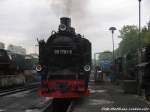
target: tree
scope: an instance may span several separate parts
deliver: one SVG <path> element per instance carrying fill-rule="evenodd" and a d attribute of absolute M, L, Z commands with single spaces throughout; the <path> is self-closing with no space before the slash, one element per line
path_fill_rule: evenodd
<path fill-rule="evenodd" d="M 139 49 L 139 43 L 138 30 L 137 26 L 133 25 L 127 25 L 125 26 L 120 30 L 120 34 L 119 38 L 123 39 L 122 40 L 119 45 L 119 49 L 118 49 L 120 53 L 121 57 L 122 56 L 125 54 L 126 54 L 130 52 L 135 52 L 138 47 Z"/>
<path fill-rule="evenodd" d="M 147 25 L 148 26 L 145 26 L 142 30 L 142 35 L 144 39 L 144 43 L 146 44 L 150 44 L 150 20 Z"/>
<path fill-rule="evenodd" d="M 150 44 L 150 31 L 146 32 L 144 39 L 145 43 Z"/>

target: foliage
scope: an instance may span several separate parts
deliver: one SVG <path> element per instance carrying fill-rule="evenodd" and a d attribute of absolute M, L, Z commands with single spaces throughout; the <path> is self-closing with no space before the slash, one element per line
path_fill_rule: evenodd
<path fill-rule="evenodd" d="M 146 41 L 144 42 L 150 44 L 150 31 L 149 31 L 145 34 L 144 40 Z"/>
<path fill-rule="evenodd" d="M 148 24 L 146 25 L 148 26 L 145 26 L 142 30 L 142 36 L 144 39 L 144 43 L 146 44 L 150 44 L 150 20 Z"/>
<path fill-rule="evenodd" d="M 127 25 L 123 26 L 123 28 L 119 31 L 120 33 L 119 38 L 121 38 L 122 39 L 120 43 L 119 42 L 119 47 L 114 51 L 116 59 L 117 57 L 121 57 L 131 53 L 135 54 L 138 48 L 145 46 L 146 44 L 150 44 L 150 20 L 148 24 L 146 25 L 148 26 L 143 27 L 141 32 L 140 35 L 141 38 L 139 38 L 139 31 L 137 26 L 133 25 Z M 108 51 L 106 51 L 102 52 L 99 56 L 99 61 L 107 59 L 112 60 L 112 52 Z"/>
<path fill-rule="evenodd" d="M 128 25 L 124 26 L 120 31 L 120 35 L 119 38 L 123 39 L 122 40 L 119 45 L 119 49 L 118 49 L 120 53 L 118 53 L 122 56 L 130 52 L 135 52 L 136 49 L 139 48 L 139 43 L 140 43 L 138 35 L 138 28 L 134 25 Z"/>
<path fill-rule="evenodd" d="M 150 20 L 148 24 L 146 24 L 148 25 L 142 28 L 142 32 L 140 34 L 141 39 L 140 37 L 139 39 L 139 34 L 138 27 L 134 25 L 129 25 L 123 26 L 123 27 L 120 31 L 119 39 L 120 37 L 122 40 L 119 45 L 119 49 L 118 47 L 115 51 L 115 56 L 116 54 L 118 58 L 120 56 L 124 56 L 124 55 L 132 52 L 132 53 L 136 52 L 136 50 L 140 47 L 142 47 L 146 45 L 146 44 L 150 44 Z"/>

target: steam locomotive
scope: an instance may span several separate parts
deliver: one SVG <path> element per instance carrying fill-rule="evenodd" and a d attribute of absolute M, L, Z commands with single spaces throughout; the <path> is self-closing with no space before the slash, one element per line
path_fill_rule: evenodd
<path fill-rule="evenodd" d="M 3 76 L 8 75 L 17 75 L 19 73 L 24 73 L 24 70 L 32 70 L 34 65 L 37 62 L 33 62 L 33 59 L 35 59 L 31 56 L 19 54 L 13 53 L 10 51 L 8 51 L 4 49 L 0 49 L 0 73 L 1 77 L 3 74 Z"/>
<path fill-rule="evenodd" d="M 51 35 L 46 42 L 43 40 L 38 41 L 39 45 L 39 63 L 36 67 L 36 69 L 41 76 L 41 86 L 38 93 L 40 96 L 44 96 L 56 98 L 76 98 L 89 95 L 88 86 L 89 79 L 91 68 L 91 43 L 81 35 L 76 33 L 74 28 L 72 27 L 71 26 L 71 19 L 66 17 L 62 17 L 61 19 L 60 17 L 60 23 L 59 28 L 57 32 L 52 31 Z"/>
<path fill-rule="evenodd" d="M 14 68 L 11 68 L 10 64 L 11 66 L 11 56 L 9 55 L 8 54 L 6 50 L 2 49 L 0 49 L 0 75 L 6 74 L 10 74 L 7 72 L 9 72 Z M 9 69 L 10 71 L 8 71 Z"/>

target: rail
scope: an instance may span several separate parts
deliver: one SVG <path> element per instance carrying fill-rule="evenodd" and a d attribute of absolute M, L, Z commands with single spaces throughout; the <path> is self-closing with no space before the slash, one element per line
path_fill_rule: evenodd
<path fill-rule="evenodd" d="M 40 84 L 38 83 L 31 83 L 33 84 L 29 84 L 21 87 L 15 87 L 17 88 L 3 90 L 1 88 L 0 93 L 0 97 L 5 96 L 19 92 L 24 91 L 31 90 L 29 89 L 34 89 L 38 88 Z"/>

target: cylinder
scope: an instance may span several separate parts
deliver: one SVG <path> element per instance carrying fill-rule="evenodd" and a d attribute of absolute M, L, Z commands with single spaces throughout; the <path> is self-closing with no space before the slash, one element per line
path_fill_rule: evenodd
<path fill-rule="evenodd" d="M 61 19 L 60 17 L 60 23 L 66 25 L 67 27 L 71 27 L 71 19 L 66 17 L 62 17 Z"/>

